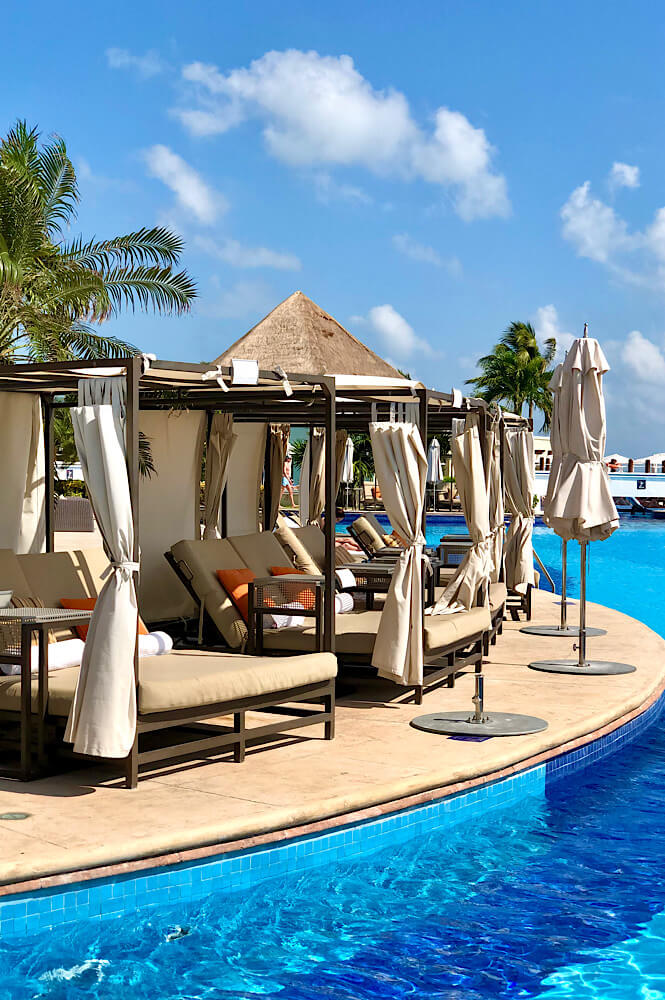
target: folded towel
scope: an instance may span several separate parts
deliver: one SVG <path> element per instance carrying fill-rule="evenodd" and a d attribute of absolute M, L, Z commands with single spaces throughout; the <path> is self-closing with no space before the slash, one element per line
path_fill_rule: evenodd
<path fill-rule="evenodd" d="M 338 568 L 336 571 L 336 578 L 339 585 L 344 589 L 355 587 L 355 577 L 351 569 L 345 568 Z"/>
<path fill-rule="evenodd" d="M 354 600 L 352 594 L 344 592 L 335 594 L 335 610 L 337 614 L 344 614 L 353 611 L 354 607 Z"/>
<path fill-rule="evenodd" d="M 302 627 L 305 623 L 305 617 L 297 614 L 281 614 L 277 613 L 272 615 L 264 614 L 264 627 L 278 629 L 290 627 Z M 290 602 L 289 607 L 292 610 L 304 610 L 304 606 L 298 602 Z"/>
<path fill-rule="evenodd" d="M 147 635 L 138 635 L 139 645 L 139 657 L 155 656 L 162 655 L 171 651 L 173 647 L 173 640 L 167 633 L 160 631 L 156 631 Z"/>

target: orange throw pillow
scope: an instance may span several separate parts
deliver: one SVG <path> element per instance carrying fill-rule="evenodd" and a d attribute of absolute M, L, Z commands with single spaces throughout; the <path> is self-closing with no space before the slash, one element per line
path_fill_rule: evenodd
<path fill-rule="evenodd" d="M 216 574 L 222 586 L 229 596 L 246 624 L 248 624 L 249 613 L 248 600 L 249 584 L 257 577 L 250 569 L 227 569 L 225 570 L 217 570 Z"/>
<path fill-rule="evenodd" d="M 73 599 L 61 598 L 60 603 L 63 608 L 73 610 L 93 610 L 96 603 L 96 598 L 87 598 Z M 87 636 L 89 624 L 74 625 L 74 630 L 80 639 L 85 641 Z M 138 634 L 145 635 L 149 634 L 147 627 L 139 616 L 138 621 Z"/>
<path fill-rule="evenodd" d="M 295 600 L 302 605 L 305 610 L 313 610 L 315 606 L 315 592 L 313 588 L 309 587 L 297 593 Z M 275 576 L 292 575 L 290 574 L 303 575 L 308 575 L 301 570 L 291 567 L 269 566 L 271 575 Z"/>

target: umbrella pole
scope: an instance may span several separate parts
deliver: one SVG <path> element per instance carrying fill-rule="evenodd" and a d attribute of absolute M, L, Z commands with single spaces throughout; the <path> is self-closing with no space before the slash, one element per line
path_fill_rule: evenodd
<path fill-rule="evenodd" d="M 586 665 L 586 561 L 586 556 L 587 542 L 580 542 L 581 563 L 580 568 L 580 592 L 579 625 L 578 664 L 581 669 Z"/>
<path fill-rule="evenodd" d="M 562 540 L 562 585 L 561 602 L 560 629 L 565 630 L 567 626 L 567 544 L 566 540 Z"/>

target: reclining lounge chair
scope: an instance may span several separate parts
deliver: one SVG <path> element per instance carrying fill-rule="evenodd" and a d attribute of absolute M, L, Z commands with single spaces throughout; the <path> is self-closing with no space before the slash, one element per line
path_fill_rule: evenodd
<path fill-rule="evenodd" d="M 240 648 L 256 624 L 250 620 L 250 630 L 216 576 L 217 569 L 249 569 L 257 575 L 253 588 L 257 593 L 255 604 L 258 622 L 279 603 L 280 578 L 270 578 L 269 566 L 288 566 L 288 557 L 272 534 L 265 532 L 230 539 L 186 540 L 177 543 L 165 557 L 200 605 L 202 613 L 217 630 L 219 639 L 232 648 Z M 424 616 L 423 645 L 427 671 L 425 688 L 436 687 L 445 680 L 452 684 L 456 674 L 471 664 L 480 668 L 484 638 L 491 626 L 488 607 L 476 607 L 467 612 L 437 616 Z M 380 619 L 380 611 L 355 610 L 336 616 L 335 651 L 339 662 L 370 665 Z M 263 630 L 258 644 L 270 653 L 283 654 L 312 651 L 320 634 L 320 625 L 303 625 Z M 292 587 L 323 588 L 323 577 L 305 576 L 287 585 L 290 592 Z M 423 688 L 419 687 L 415 692 L 417 702 L 422 700 Z M 263 604 L 267 592 L 272 600 Z"/>
<path fill-rule="evenodd" d="M 140 658 L 137 682 L 137 729 L 134 747 L 123 764 L 128 787 L 136 787 L 140 765 L 160 765 L 177 760 L 205 757 L 225 748 L 233 749 L 235 761 L 243 761 L 247 744 L 310 725 L 324 724 L 326 740 L 334 737 L 334 688 L 337 666 L 334 655 L 325 652 L 280 659 L 195 650 L 177 650 L 164 655 Z M 38 677 L 29 675 L 29 662 L 22 667 L 22 675 L 0 676 L 0 730 L 4 741 L 18 743 L 31 730 L 43 757 L 45 746 L 62 748 L 62 737 L 77 685 L 79 667 L 72 667 L 46 672 L 47 689 L 43 694 L 44 717 L 39 710 Z M 41 599 L 47 606 L 59 606 L 59 598 L 97 596 L 105 559 L 104 553 L 49 553 L 18 557 L 8 550 L 0 550 L 0 589 L 11 589 L 17 597 Z M 263 712 L 284 716 L 283 720 L 247 725 L 246 713 Z M 4 626 L 4 657 L 14 656 L 20 663 L 20 651 L 15 637 L 9 636 Z M 171 735 L 166 745 L 143 747 L 146 735 L 158 732 Z M 31 713 L 22 713 L 21 693 L 29 683 L 31 687 Z M 222 716 L 233 716 L 232 726 L 220 724 Z M 72 638 L 68 630 L 57 638 Z"/>

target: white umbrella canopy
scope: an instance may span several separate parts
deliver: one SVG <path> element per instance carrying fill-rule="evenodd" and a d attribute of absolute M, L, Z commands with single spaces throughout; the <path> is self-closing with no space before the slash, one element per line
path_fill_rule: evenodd
<path fill-rule="evenodd" d="M 549 495 L 544 520 L 565 541 L 573 539 L 582 543 L 608 538 L 620 524 L 609 484 L 608 473 L 603 460 L 606 435 L 606 423 L 602 379 L 609 366 L 597 340 L 585 336 L 574 342 L 561 368 L 559 396 L 559 428 L 562 458 L 553 494 Z"/>
<path fill-rule="evenodd" d="M 609 455 L 605 455 L 605 463 L 611 463 L 609 462 L 617 463 L 623 465 L 627 464 L 630 459 L 626 456 L 622 455 L 618 453 L 613 453 Z"/>
<path fill-rule="evenodd" d="M 427 483 L 438 483 L 443 481 L 443 471 L 441 459 L 441 447 L 438 439 L 434 437 L 431 442 L 428 450 L 427 463 Z"/>
<path fill-rule="evenodd" d="M 341 481 L 348 485 L 353 483 L 354 479 L 354 444 L 352 439 L 349 435 L 346 440 L 343 463 L 342 466 Z"/>
<path fill-rule="evenodd" d="M 657 453 L 640 458 L 634 460 L 637 465 L 644 464 L 648 461 L 653 465 L 659 465 L 665 461 L 665 453 Z M 612 456 L 608 456 L 605 460 L 609 460 Z M 617 460 L 621 460 L 621 456 L 617 456 Z M 628 459 L 623 459 L 623 461 L 628 461 Z"/>

